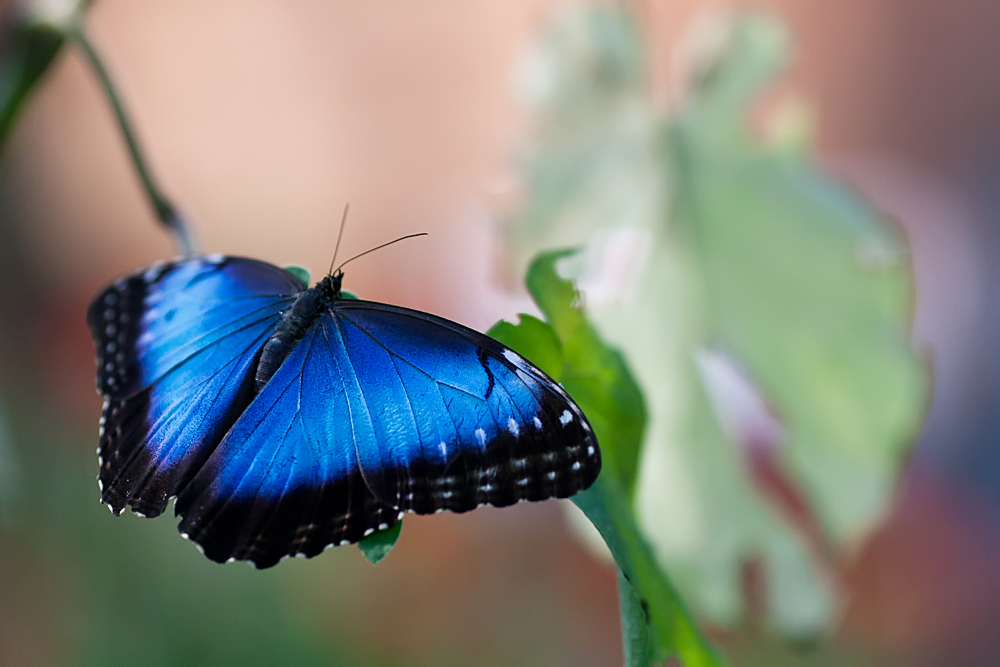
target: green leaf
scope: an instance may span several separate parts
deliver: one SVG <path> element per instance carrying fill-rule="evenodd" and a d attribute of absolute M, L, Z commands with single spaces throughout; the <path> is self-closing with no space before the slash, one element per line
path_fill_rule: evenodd
<path fill-rule="evenodd" d="M 488 335 L 502 342 L 509 347 L 518 351 L 552 378 L 557 380 L 563 376 L 564 357 L 563 348 L 558 336 L 549 324 L 533 316 L 520 313 L 518 326 L 501 320 L 488 331 Z"/>
<path fill-rule="evenodd" d="M 62 32 L 58 28 L 42 23 L 23 24 L 15 23 L 0 55 L 0 147 L 4 144 L 20 111 L 38 82 L 48 69 L 63 45 L 64 39 Z"/>
<path fill-rule="evenodd" d="M 549 324 L 522 313 L 518 326 L 501 321 L 487 333 L 531 360 L 565 388 L 580 405 L 598 436 L 602 454 L 602 474 L 613 476 L 630 495 L 635 484 L 646 414 L 644 399 L 620 352 L 604 344 L 579 307 L 579 295 L 571 281 L 559 277 L 556 271 L 556 261 L 573 254 L 573 249 L 540 253 L 528 270 L 526 284 Z"/>
<path fill-rule="evenodd" d="M 348 299 L 359 300 L 359 297 L 352 292 L 345 290 L 341 290 L 340 294 L 341 298 Z"/>
<path fill-rule="evenodd" d="M 631 583 L 619 567 L 617 571 L 618 579 L 619 602 L 621 614 L 623 647 L 626 667 L 647 667 L 653 659 L 650 642 L 648 622 L 648 602 L 642 600 Z"/>
<path fill-rule="evenodd" d="M 566 275 L 585 278 L 590 328 L 627 353 L 651 414 L 635 493 L 638 520 L 656 555 L 700 613 L 721 624 L 738 624 L 744 607 L 739 575 L 747 560 L 759 558 L 766 571 L 768 616 L 774 627 L 796 638 L 820 634 L 835 610 L 834 592 L 820 575 L 800 528 L 775 509 L 764 483 L 748 463 L 755 418 L 781 421 L 767 445 L 771 462 L 799 494 L 837 558 L 885 514 L 904 454 L 919 424 L 927 389 L 926 370 L 908 342 L 913 280 L 900 239 L 870 207 L 814 167 L 804 151 L 763 145 L 748 131 L 748 108 L 786 63 L 788 38 L 780 24 L 758 13 L 730 20 L 728 38 L 697 70 L 699 74 L 679 113 L 665 117 L 647 91 L 640 35 L 626 10 L 589 8 L 568 14 L 552 28 L 535 59 L 529 98 L 535 105 L 537 136 L 522 165 L 528 192 L 526 206 L 507 230 L 514 271 L 541 249 L 568 244 L 582 245 L 580 256 L 559 265 Z M 699 360 L 714 360 L 749 389 L 761 414 L 745 416 Z M 561 335 L 578 324 L 546 313 Z M 583 390 L 566 371 L 560 379 L 574 397 Z M 572 343 L 563 340 L 565 363 L 570 365 Z M 629 494 L 627 478 L 615 471 Z"/>
<path fill-rule="evenodd" d="M 526 283 L 548 323 L 523 314 L 519 325 L 500 321 L 488 334 L 543 368 L 561 383 L 582 408 L 594 430 L 602 451 L 602 473 L 592 487 L 572 498 L 603 535 L 620 569 L 620 596 L 622 607 L 622 629 L 627 665 L 648 665 L 650 658 L 661 660 L 677 653 L 688 667 L 721 664 L 657 562 L 636 524 L 630 501 L 646 419 L 644 400 L 621 354 L 603 342 L 589 322 L 580 304 L 579 294 L 571 282 L 558 276 L 555 264 L 575 252 L 565 250 L 541 253 L 529 267 Z"/>
<path fill-rule="evenodd" d="M 310 286 L 311 275 L 309 270 L 303 267 L 296 265 L 283 266 L 284 270 L 290 273 L 306 286 Z"/>
<path fill-rule="evenodd" d="M 573 497 L 573 502 L 584 511 L 601 533 L 621 570 L 622 576 L 632 585 L 640 607 L 647 617 L 647 635 L 649 642 L 649 656 L 656 660 L 662 660 L 673 655 L 679 655 L 686 667 L 710 667 L 724 664 L 700 631 L 683 601 L 664 573 L 636 524 L 626 496 L 613 479 L 601 475 L 591 488 Z M 637 642 L 629 636 L 637 633 L 631 625 L 635 622 L 636 613 L 630 601 L 630 609 L 623 609 L 623 633 L 627 641 L 627 651 L 633 651 L 630 665 L 644 665 L 649 663 L 641 660 L 641 631 Z"/>
<path fill-rule="evenodd" d="M 375 566 L 386 557 L 395 545 L 399 538 L 403 522 L 401 520 L 385 530 L 378 531 L 364 538 L 358 542 L 358 546 L 365 558 Z"/>

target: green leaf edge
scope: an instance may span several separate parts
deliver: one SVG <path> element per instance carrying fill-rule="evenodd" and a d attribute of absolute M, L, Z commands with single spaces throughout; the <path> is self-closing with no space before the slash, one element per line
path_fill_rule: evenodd
<path fill-rule="evenodd" d="M 591 488 L 577 494 L 571 498 L 600 532 L 615 559 L 621 574 L 619 582 L 629 584 L 635 589 L 630 593 L 620 593 L 620 598 L 636 601 L 645 615 L 648 637 L 647 659 L 662 660 L 677 654 L 686 667 L 721 667 L 726 664 L 698 627 L 690 611 L 669 579 L 659 566 L 656 558 L 637 525 L 631 508 L 618 484 L 602 475 Z M 635 608 L 622 606 L 623 638 L 630 667 L 650 664 L 642 657 L 641 636 L 631 625 L 637 618 Z"/>

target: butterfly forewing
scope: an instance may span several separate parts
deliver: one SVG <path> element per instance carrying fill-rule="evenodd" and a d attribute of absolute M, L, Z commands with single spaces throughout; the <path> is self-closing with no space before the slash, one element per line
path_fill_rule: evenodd
<path fill-rule="evenodd" d="M 276 325 L 280 312 L 303 286 L 290 274 L 268 264 L 248 259 L 216 257 L 159 265 L 116 282 L 97 297 L 88 311 L 88 320 L 97 348 L 99 390 L 105 399 L 99 446 L 101 498 L 117 514 L 128 504 L 137 512 L 152 517 L 164 511 L 167 501 L 193 475 L 252 398 L 252 386 L 246 382 L 261 346 Z"/>

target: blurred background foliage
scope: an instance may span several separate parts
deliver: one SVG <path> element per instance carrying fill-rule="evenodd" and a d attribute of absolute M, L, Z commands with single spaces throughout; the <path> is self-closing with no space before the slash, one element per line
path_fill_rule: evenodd
<path fill-rule="evenodd" d="M 885 0 L 864 5 L 772 3 L 780 14 L 737 13 L 690 20 L 703 3 L 650 1 L 600 6 L 543 2 L 470 5 L 442 0 L 406 9 L 382 2 L 287 8 L 265 1 L 162 5 L 101 0 L 85 19 L 117 79 L 157 173 L 196 225 L 204 249 L 324 267 L 345 198 L 359 217 L 353 242 L 361 249 L 417 228 L 436 232 L 426 247 L 353 268 L 349 288 L 367 297 L 422 308 L 483 329 L 504 317 L 494 332 L 554 372 L 578 398 L 606 392 L 591 411 L 608 444 L 609 475 L 578 503 L 602 529 L 635 589 L 565 527 L 560 502 L 407 520 L 399 544 L 376 569 L 350 548 L 262 572 L 210 563 L 178 537 L 173 522 L 111 517 L 95 500 L 93 361 L 82 314 L 90 297 L 108 278 L 171 252 L 140 196 L 92 74 L 54 26 L 72 13 L 73 3 L 41 2 L 7 13 L 0 62 L 0 402 L 0 664 L 610 665 L 680 652 L 689 667 L 712 660 L 693 619 L 736 665 L 989 664 L 1000 586 L 990 554 L 1000 554 L 992 487 L 1000 488 L 989 418 L 990 358 L 961 327 L 977 310 L 980 275 L 947 268 L 978 262 L 970 218 L 935 181 L 883 162 L 839 163 L 831 158 L 844 126 L 831 85 L 817 89 L 812 39 L 832 41 L 834 59 L 869 100 L 895 89 L 904 112 L 880 134 L 858 132 L 863 145 L 940 166 L 933 139 L 976 135 L 926 132 L 937 121 L 906 99 L 908 69 L 890 69 L 894 88 L 870 86 L 887 53 L 904 54 L 916 20 L 935 26 L 933 11 Z M 928 371 L 911 345 L 912 257 L 900 231 L 828 173 L 846 174 L 906 225 L 917 267 L 917 338 L 935 350 L 937 384 L 928 421 L 901 485 L 900 474 L 928 403 Z M 834 112 L 828 124 L 781 83 L 799 30 L 813 69 L 792 78 Z M 949 62 L 983 46 L 967 18 L 968 39 L 919 42 Z M 518 286 L 538 251 L 571 246 L 581 252 L 547 258 L 528 299 Z M 926 75 L 955 97 L 949 71 Z M 965 127 L 991 128 L 989 117 L 964 115 Z M 987 95 L 977 109 L 999 109 Z M 621 642 L 618 600 L 626 611 Z"/>
<path fill-rule="evenodd" d="M 836 614 L 839 556 L 884 517 L 905 452 L 915 436 L 925 402 L 926 383 L 922 363 L 910 346 L 911 278 L 905 254 L 891 227 L 855 196 L 809 164 L 807 136 L 769 146 L 748 129 L 749 109 L 788 61 L 787 35 L 779 24 L 763 16 L 736 17 L 714 28 L 722 34 L 713 48 L 692 62 L 689 86 L 675 113 L 656 111 L 647 83 L 640 32 L 627 11 L 598 9 L 570 14 L 551 30 L 524 79 L 539 125 L 526 157 L 526 204 L 509 229 L 516 258 L 559 243 L 586 243 L 585 261 L 567 269 L 581 281 L 596 323 L 633 361 L 650 405 L 651 419 L 638 490 L 639 515 L 663 562 L 703 613 L 723 626 L 736 624 L 744 613 L 743 567 L 757 559 L 768 620 L 783 633 L 805 639 L 819 635 Z"/>

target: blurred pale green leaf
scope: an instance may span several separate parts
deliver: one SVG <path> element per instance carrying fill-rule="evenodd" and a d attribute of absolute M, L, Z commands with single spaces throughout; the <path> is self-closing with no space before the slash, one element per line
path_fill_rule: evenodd
<path fill-rule="evenodd" d="M 490 335 L 539 365 L 571 394 L 586 414 L 600 443 L 602 454 L 602 472 L 594 486 L 572 499 L 596 526 L 619 564 L 623 641 L 628 666 L 646 666 L 653 659 L 661 660 L 672 655 L 680 655 L 688 667 L 721 664 L 655 559 L 635 522 L 630 499 L 646 417 L 644 400 L 620 352 L 607 346 L 593 329 L 579 305 L 580 297 L 571 282 L 558 276 L 555 263 L 574 251 L 556 251 L 540 254 L 528 270 L 526 282 L 533 297 L 548 322 L 523 314 L 519 325 L 501 321 L 490 330 Z"/>
<path fill-rule="evenodd" d="M 662 213 L 662 168 L 651 146 L 660 143 L 662 134 L 646 95 L 642 45 L 632 23 L 601 9 L 571 12 L 551 28 L 544 43 L 523 64 L 521 80 L 528 108 L 546 110 L 533 118 L 544 141 L 528 148 L 521 162 L 523 178 L 530 188 L 531 200 L 521 213 L 518 223 L 507 228 L 519 275 L 539 249 L 583 245 L 611 219 L 621 226 L 643 225 Z"/>
<path fill-rule="evenodd" d="M 746 132 L 745 115 L 760 87 L 772 78 L 785 61 L 785 34 L 770 20 L 752 19 L 736 24 L 728 50 L 719 58 L 714 77 L 700 85 L 674 127 L 680 228 L 696 257 L 706 310 L 706 341 L 729 352 L 748 370 L 788 430 L 784 461 L 800 482 L 834 540 L 850 539 L 881 513 L 902 458 L 918 423 L 926 389 L 925 371 L 908 343 L 913 284 L 904 251 L 889 226 L 853 194 L 812 167 L 805 158 L 761 149 Z"/>
<path fill-rule="evenodd" d="M 747 109 L 787 60 L 787 38 L 779 24 L 757 15 L 732 21 L 725 48 L 703 62 L 683 108 L 673 119 L 657 113 L 646 91 L 642 57 L 622 58 L 622 53 L 643 54 L 640 35 L 622 9 L 576 10 L 553 28 L 529 68 L 549 75 L 529 78 L 528 99 L 539 119 L 535 143 L 523 159 L 528 203 L 507 234 L 516 268 L 537 250 L 568 243 L 586 244 L 580 257 L 562 259 L 561 272 L 579 277 L 595 327 L 631 358 L 651 414 L 636 491 L 640 523 L 655 552 L 699 610 L 721 623 L 736 624 L 742 612 L 740 576 L 745 563 L 758 556 L 765 567 L 770 620 L 786 633 L 803 637 L 819 632 L 834 611 L 834 593 L 822 582 L 803 537 L 763 497 L 746 463 L 749 436 L 732 427 L 732 406 L 708 400 L 713 391 L 695 360 L 708 355 L 728 361 L 782 424 L 771 453 L 819 521 L 824 540 L 841 549 L 868 531 L 884 512 L 904 453 L 918 425 L 926 389 L 925 371 L 909 344 L 910 274 L 903 250 L 891 229 L 854 195 L 817 171 L 804 153 L 805 139 L 772 148 L 761 144 L 747 131 Z"/>
<path fill-rule="evenodd" d="M 358 546 L 365 558 L 375 566 L 386 557 L 395 545 L 400 536 L 403 522 L 401 520 L 392 526 L 384 530 L 380 530 L 364 538 L 358 542 Z"/>

